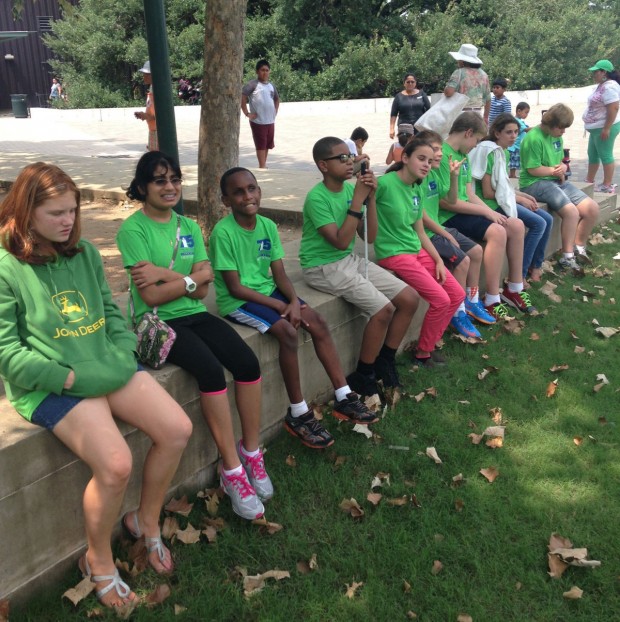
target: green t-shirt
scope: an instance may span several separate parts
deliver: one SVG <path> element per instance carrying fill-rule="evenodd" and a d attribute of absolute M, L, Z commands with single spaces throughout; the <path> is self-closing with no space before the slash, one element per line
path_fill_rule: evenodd
<path fill-rule="evenodd" d="M 441 176 L 444 184 L 447 183 L 449 189 L 450 175 L 449 157 L 452 156 L 452 161 L 463 161 L 459 171 L 458 182 L 458 188 L 457 199 L 464 201 L 468 201 L 467 188 L 467 184 L 472 181 L 471 167 L 467 155 L 453 149 L 448 143 L 444 142 L 442 146 L 443 155 L 439 170 Z M 449 210 L 439 209 L 439 221 L 441 225 L 446 221 L 454 216 L 456 213 Z"/>
<path fill-rule="evenodd" d="M 166 223 L 155 222 L 139 210 L 129 217 L 121 226 L 116 237 L 116 243 L 121 253 L 124 267 L 128 269 L 139 261 L 147 261 L 159 267 L 169 268 L 176 240 L 177 224 L 176 214 L 172 213 L 170 220 Z M 190 275 L 194 264 L 208 259 L 200 227 L 192 220 L 181 216 L 180 240 L 173 270 L 184 276 Z M 206 311 L 206 307 L 201 300 L 182 296 L 158 307 L 158 315 L 163 321 Z M 130 279 L 131 294 L 135 308 L 136 321 L 139 321 L 143 314 L 151 309 L 141 298 L 132 280 Z"/>
<path fill-rule="evenodd" d="M 553 137 L 543 131 L 539 125 L 529 131 L 525 136 L 521 144 L 520 151 L 521 164 L 520 177 L 520 188 L 524 189 L 536 182 L 542 180 L 547 180 L 558 181 L 558 178 L 553 176 L 533 176 L 528 173 L 528 169 L 533 169 L 542 166 L 549 166 L 554 167 L 561 163 L 564 156 L 562 137 Z"/>
<path fill-rule="evenodd" d="M 224 316 L 230 314 L 248 301 L 232 297 L 225 283 L 221 271 L 237 271 L 242 285 L 267 296 L 272 294 L 276 286 L 270 271 L 271 263 L 285 257 L 275 222 L 257 214 L 255 229 L 251 230 L 244 229 L 237 223 L 232 214 L 216 223 L 210 238 L 210 252 L 215 275 L 215 284 L 219 313 Z"/>
<path fill-rule="evenodd" d="M 442 226 L 439 215 L 439 202 L 449 191 L 449 174 L 446 186 L 446 177 L 441 174 L 439 169 L 432 169 L 422 183 L 422 202 L 424 211 L 433 222 Z M 426 234 L 430 237 L 436 235 L 435 232 L 425 229 Z"/>
<path fill-rule="evenodd" d="M 499 208 L 499 205 L 495 199 L 487 199 L 483 197 L 482 180 L 475 179 L 475 191 L 477 196 L 490 208 L 495 211 Z M 490 152 L 487 157 L 487 164 L 485 174 L 492 175 L 495 162 L 495 157 L 494 152 Z M 504 150 L 506 161 L 506 173 L 509 174 L 509 154 L 508 150 Z"/>
<path fill-rule="evenodd" d="M 340 250 L 333 246 L 319 233 L 318 229 L 328 224 L 335 223 L 339 229 L 347 216 L 347 211 L 351 206 L 354 189 L 353 184 L 345 183 L 342 191 L 337 193 L 330 192 L 322 182 L 313 187 L 306 197 L 303 209 L 303 224 L 299 255 L 300 263 L 302 268 L 308 268 L 335 262 L 351 254 L 354 246 L 355 237 L 345 250 Z"/>
<path fill-rule="evenodd" d="M 423 186 L 419 184 L 410 185 L 403 182 L 395 171 L 379 177 L 376 195 L 378 226 L 377 235 L 374 244 L 375 255 L 378 260 L 404 254 L 418 253 L 421 248 L 420 240 L 413 227 L 414 223 L 422 217 L 422 204 Z"/>

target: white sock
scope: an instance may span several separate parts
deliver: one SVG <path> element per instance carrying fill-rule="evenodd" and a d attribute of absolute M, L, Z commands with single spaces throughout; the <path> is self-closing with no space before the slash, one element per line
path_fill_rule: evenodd
<path fill-rule="evenodd" d="M 474 304 L 478 302 L 479 300 L 479 288 L 477 287 L 466 287 L 466 296 L 469 301 Z"/>
<path fill-rule="evenodd" d="M 500 303 L 500 296 L 499 294 L 493 295 L 487 293 L 485 296 L 485 306 L 489 306 L 491 305 Z"/>
<path fill-rule="evenodd" d="M 464 301 L 463 301 L 458 308 L 455 314 L 455 316 L 461 311 L 466 312 L 465 305 Z"/>
<path fill-rule="evenodd" d="M 511 292 L 516 293 L 520 293 L 523 289 L 523 282 L 517 283 L 508 282 L 508 290 Z"/>
<path fill-rule="evenodd" d="M 572 252 L 564 252 L 563 255 L 564 258 L 567 259 L 573 259 L 574 257 L 574 253 Z"/>
<path fill-rule="evenodd" d="M 585 253 L 586 251 L 585 246 L 575 244 L 575 248 L 578 253 Z"/>
<path fill-rule="evenodd" d="M 309 409 L 307 404 L 304 399 L 303 401 L 297 404 L 290 404 L 291 412 L 292 417 L 298 417 L 305 414 Z"/>
<path fill-rule="evenodd" d="M 349 386 L 348 385 L 344 385 L 344 386 L 335 390 L 335 397 L 337 401 L 341 401 L 345 399 L 346 399 L 347 395 L 352 392 Z"/>
<path fill-rule="evenodd" d="M 240 464 L 239 466 L 235 468 L 230 470 L 222 469 L 222 471 L 226 477 L 229 477 L 233 475 L 239 475 L 243 472 L 243 468 Z"/>
<path fill-rule="evenodd" d="M 247 451 L 243 443 L 241 443 L 240 447 L 243 454 L 248 457 L 254 457 L 260 453 L 260 448 L 255 449 L 257 450 L 251 451 Z"/>

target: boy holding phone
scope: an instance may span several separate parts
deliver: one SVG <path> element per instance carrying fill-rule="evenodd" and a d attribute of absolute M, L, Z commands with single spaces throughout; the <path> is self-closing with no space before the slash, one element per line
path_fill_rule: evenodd
<path fill-rule="evenodd" d="M 377 219 L 375 197 L 377 182 L 373 173 L 367 170 L 359 176 L 355 186 L 344 182 L 353 177 L 353 159 L 346 144 L 337 137 L 324 137 L 313 146 L 313 157 L 324 179 L 307 194 L 303 210 L 304 221 L 299 255 L 304 278 L 311 287 L 344 298 L 361 309 L 370 318 L 364 330 L 357 368 L 347 379 L 348 383 L 358 394 L 368 396 L 377 393 L 377 379 L 381 380 L 385 388 L 401 386 L 395 363 L 395 354 L 408 328 L 419 301 L 417 293 L 398 278 L 371 262 L 367 262 L 352 251 L 357 231 L 361 236 L 366 228 L 366 242 L 373 243 L 377 230 Z M 362 211 L 362 205 L 367 202 L 365 217 Z"/>

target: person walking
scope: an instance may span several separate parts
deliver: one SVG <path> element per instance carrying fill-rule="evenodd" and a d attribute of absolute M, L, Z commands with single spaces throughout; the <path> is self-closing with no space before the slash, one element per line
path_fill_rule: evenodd
<path fill-rule="evenodd" d="M 142 68 L 138 70 L 143 74 L 144 84 L 148 87 L 146 103 L 146 107 L 144 112 L 138 111 L 133 114 L 138 119 L 147 122 L 148 130 L 148 136 L 146 148 L 147 151 L 157 151 L 159 147 L 158 142 L 157 126 L 156 121 L 155 104 L 153 94 L 152 79 L 150 66 L 150 62 L 148 59 Z"/>

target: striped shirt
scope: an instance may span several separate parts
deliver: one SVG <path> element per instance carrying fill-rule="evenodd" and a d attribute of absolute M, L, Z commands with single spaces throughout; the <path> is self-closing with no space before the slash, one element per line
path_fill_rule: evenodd
<path fill-rule="evenodd" d="M 509 100 L 504 96 L 498 99 L 493 93 L 491 96 L 491 103 L 489 115 L 489 126 L 496 117 L 503 113 L 511 113 L 511 104 Z"/>

